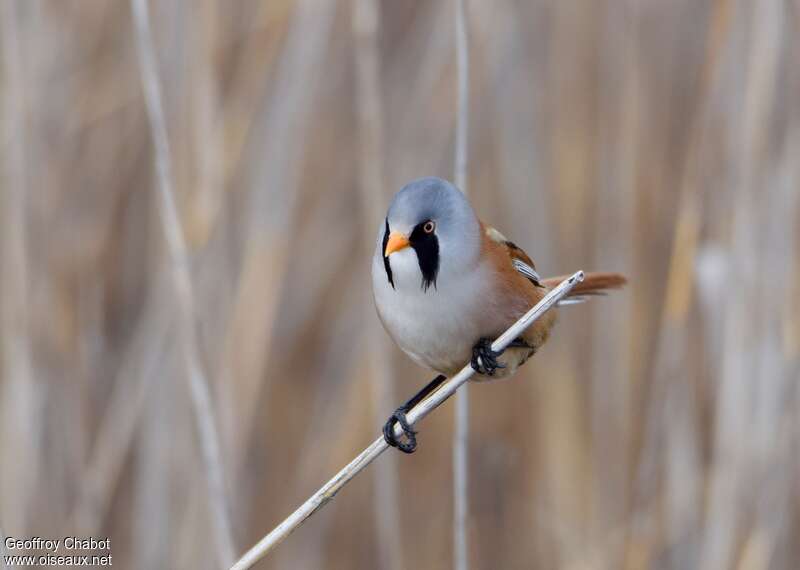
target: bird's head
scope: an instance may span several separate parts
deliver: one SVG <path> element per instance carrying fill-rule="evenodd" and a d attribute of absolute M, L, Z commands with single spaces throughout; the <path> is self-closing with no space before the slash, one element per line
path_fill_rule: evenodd
<path fill-rule="evenodd" d="M 389 206 L 376 255 L 382 255 L 387 279 L 394 288 L 400 287 L 419 286 L 426 292 L 432 284 L 435 290 L 439 280 L 455 277 L 473 267 L 480 253 L 480 223 L 465 196 L 452 184 L 440 178 L 430 177 L 412 181 L 398 192 Z"/>

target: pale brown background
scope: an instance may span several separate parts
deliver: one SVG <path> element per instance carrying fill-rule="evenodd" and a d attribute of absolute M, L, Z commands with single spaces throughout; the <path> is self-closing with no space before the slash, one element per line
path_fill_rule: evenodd
<path fill-rule="evenodd" d="M 800 565 L 800 262 L 800 4 L 795 0 L 472 0 L 468 3 L 472 66 L 468 190 L 480 215 L 526 249 L 544 275 L 599 269 L 624 271 L 631 280 L 626 291 L 565 311 L 550 343 L 513 381 L 471 387 L 470 546 L 473 568 L 703 568 L 792 569 Z M 431 376 L 383 341 L 370 295 L 369 258 L 390 194 L 422 174 L 452 178 L 455 107 L 454 9 L 452 1 L 151 1 L 150 7 L 180 223 L 188 244 L 198 364 L 209 384 L 219 443 L 234 553 L 243 552 L 377 435 L 383 417 Z M 131 6 L 123 1 L 1 0 L 0 295 L 2 310 L 0 388 L 0 530 L 15 537 L 108 536 L 119 568 L 215 568 L 226 562 L 209 491 L 181 339 L 187 339 L 159 210 L 152 134 L 145 109 Z M 451 402 L 423 423 L 415 456 L 384 456 L 265 561 L 260 568 L 447 568 L 452 565 Z M 378 28 L 371 34 L 370 8 L 378 10 Z"/>

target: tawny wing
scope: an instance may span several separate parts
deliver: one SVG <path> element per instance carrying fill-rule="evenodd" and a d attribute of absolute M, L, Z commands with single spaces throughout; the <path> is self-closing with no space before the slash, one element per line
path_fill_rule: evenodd
<path fill-rule="evenodd" d="M 548 290 L 539 275 L 531 258 L 519 247 L 494 228 L 484 224 L 484 228 L 486 254 L 493 260 L 496 268 L 499 286 L 497 297 L 503 300 L 496 309 L 500 311 L 508 309 L 503 329 L 511 324 L 542 299 Z M 556 312 L 551 310 L 540 318 L 512 343 L 510 352 L 517 358 L 509 356 L 511 365 L 509 372 L 526 361 L 547 339 L 551 328 L 555 321 Z"/>
<path fill-rule="evenodd" d="M 518 246 L 506 238 L 497 229 L 485 225 L 485 233 L 492 242 L 501 246 L 507 253 L 514 269 L 538 287 L 549 289 L 554 287 L 569 276 L 554 277 L 542 279 L 536 270 L 533 260 Z M 601 272 L 585 273 L 583 282 L 577 284 L 569 294 L 567 298 L 560 301 L 559 306 L 579 303 L 585 300 L 587 296 L 605 295 L 607 290 L 622 288 L 627 282 L 626 278 L 619 273 Z"/>
<path fill-rule="evenodd" d="M 507 238 L 496 229 L 490 226 L 486 226 L 485 233 L 491 240 L 503 246 L 510 259 L 513 268 L 538 287 L 543 287 L 541 278 L 536 270 L 533 260 L 518 246 Z"/>

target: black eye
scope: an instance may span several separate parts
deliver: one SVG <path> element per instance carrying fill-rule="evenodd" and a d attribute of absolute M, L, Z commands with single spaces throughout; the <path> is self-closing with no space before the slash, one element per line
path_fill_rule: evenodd
<path fill-rule="evenodd" d="M 425 233 L 430 234 L 434 232 L 435 228 L 435 224 L 434 222 L 429 220 L 423 225 L 423 230 Z"/>

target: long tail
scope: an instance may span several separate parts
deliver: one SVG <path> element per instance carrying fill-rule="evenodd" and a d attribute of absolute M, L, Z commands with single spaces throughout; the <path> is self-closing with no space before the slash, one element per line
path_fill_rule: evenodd
<path fill-rule="evenodd" d="M 567 305 L 581 302 L 586 300 L 587 296 L 604 295 L 607 290 L 620 289 L 627 283 L 627 279 L 622 274 L 606 272 L 585 273 L 584 281 L 575 285 L 565 299 L 558 305 Z M 569 276 L 561 276 L 544 279 L 543 284 L 549 288 L 553 288 Z"/>

